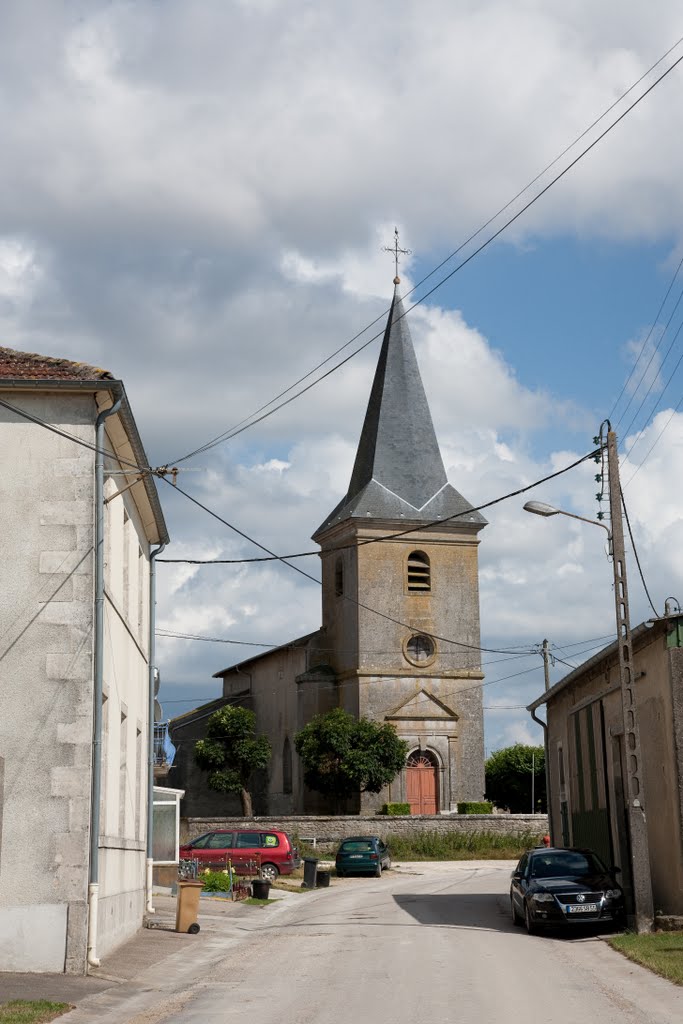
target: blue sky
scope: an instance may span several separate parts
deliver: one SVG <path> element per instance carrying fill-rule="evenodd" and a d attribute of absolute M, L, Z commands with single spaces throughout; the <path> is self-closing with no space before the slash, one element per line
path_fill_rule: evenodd
<path fill-rule="evenodd" d="M 388 308 L 394 268 L 383 250 L 397 224 L 412 255 L 400 268 L 407 290 L 533 178 L 683 36 L 679 5 L 663 0 L 644 6 L 584 0 L 481 0 L 476 5 L 424 0 L 313 6 L 304 0 L 179 0 L 143 5 L 122 0 L 46 5 L 36 0 L 8 0 L 0 15 L 4 155 L 0 170 L 0 340 L 7 346 L 104 365 L 124 380 L 152 464 L 160 464 L 189 451 L 256 409 Z M 547 475 L 583 455 L 625 381 L 683 251 L 683 141 L 678 133 L 683 73 L 678 69 L 506 233 L 410 315 L 411 331 L 451 482 L 473 502 L 491 499 Z M 239 438 L 185 462 L 180 485 L 278 553 L 310 548 L 310 534 L 346 490 L 378 351 L 377 342 L 314 390 Z M 481 546 L 482 645 L 531 648 L 547 636 L 561 657 L 612 631 L 611 572 L 599 531 L 567 520 L 542 522 L 523 513 L 518 498 L 491 510 Z M 315 586 L 278 566 L 226 569 L 159 566 L 159 622 L 165 630 L 279 644 L 319 626 L 321 597 Z M 678 481 L 683 470 L 683 415 L 671 414 L 683 393 L 677 376 L 650 423 L 659 384 L 634 425 L 645 435 L 624 466 L 625 492 L 644 570 L 659 609 L 668 594 L 683 595 Z M 487 668 L 487 735 L 488 749 L 540 735 L 523 708 L 542 688 L 541 660 L 534 654 Z M 161 699 L 169 714 L 219 692 L 212 674 L 241 655 L 229 646 L 160 638 Z M 162 485 L 174 557 L 249 557 L 252 547 Z M 532 494 L 584 515 L 595 511 L 593 466 L 582 466 Z M 637 579 L 632 582 L 634 622 L 651 614 Z M 659 71 L 683 53 L 679 43 Z"/>

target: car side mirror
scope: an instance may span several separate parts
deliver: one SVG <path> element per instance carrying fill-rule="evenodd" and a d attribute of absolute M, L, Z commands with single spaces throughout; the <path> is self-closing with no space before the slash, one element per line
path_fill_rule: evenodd
<path fill-rule="evenodd" d="M 512 873 L 512 879 L 518 881 L 522 878 L 522 876 L 520 872 L 516 871 Z"/>
<path fill-rule="evenodd" d="M 614 865 L 612 868 L 612 872 L 616 875 L 622 873 L 622 869 L 618 866 Z"/>

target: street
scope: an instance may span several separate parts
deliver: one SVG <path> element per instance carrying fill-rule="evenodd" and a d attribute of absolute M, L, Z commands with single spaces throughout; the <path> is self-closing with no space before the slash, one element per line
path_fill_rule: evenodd
<path fill-rule="evenodd" d="M 571 1024 L 588 1019 L 593 1024 L 664 1024 L 683 1019 L 683 991 L 622 958 L 598 938 L 531 937 L 510 922 L 507 893 L 511 863 L 467 862 L 407 865 L 385 873 L 381 879 L 359 878 L 333 882 L 333 887 L 305 895 L 292 895 L 279 906 L 244 908 L 237 942 L 233 934 L 228 948 L 213 940 L 211 955 L 192 968 L 192 947 L 167 959 L 162 970 L 168 981 L 167 996 L 158 992 L 147 1005 L 140 991 L 128 1016 L 120 1004 L 111 1014 L 120 1024 L 244 1024 L 335 1024 L 373 1019 L 395 1023 L 472 1021 L 478 1024 Z M 77 1010 L 64 1021 L 109 1020 L 103 1005 L 98 1016 Z"/>

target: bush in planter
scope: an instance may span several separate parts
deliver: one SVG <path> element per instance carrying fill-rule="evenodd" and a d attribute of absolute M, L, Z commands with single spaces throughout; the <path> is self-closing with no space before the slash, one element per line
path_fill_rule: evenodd
<path fill-rule="evenodd" d="M 219 871 L 206 870 L 199 874 L 198 879 L 204 882 L 204 891 L 209 892 L 231 892 L 230 874 L 227 870 Z"/>
<path fill-rule="evenodd" d="M 466 801 L 457 803 L 457 809 L 459 814 L 491 814 L 493 811 L 493 806 L 491 802 L 487 801 L 482 801 L 478 802 L 474 801 Z"/>
<path fill-rule="evenodd" d="M 410 815 L 410 803 L 384 803 L 380 812 L 383 815 L 393 816 Z"/>

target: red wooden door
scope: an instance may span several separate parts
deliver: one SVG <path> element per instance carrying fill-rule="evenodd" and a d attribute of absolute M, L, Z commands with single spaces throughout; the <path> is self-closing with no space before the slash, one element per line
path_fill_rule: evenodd
<path fill-rule="evenodd" d="M 438 781 L 437 768 L 427 755 L 419 754 L 410 756 L 406 769 L 407 795 L 411 814 L 438 814 Z"/>

